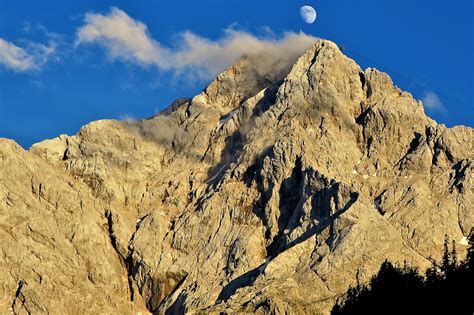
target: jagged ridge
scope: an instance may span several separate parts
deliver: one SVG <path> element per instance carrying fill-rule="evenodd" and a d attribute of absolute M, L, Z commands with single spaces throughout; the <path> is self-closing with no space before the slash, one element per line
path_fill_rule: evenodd
<path fill-rule="evenodd" d="M 144 301 L 149 312 L 224 312 L 326 313 L 352 283 L 369 279 L 384 259 L 425 267 L 438 256 L 445 234 L 460 242 L 474 225 L 472 171 L 474 130 L 466 127 L 445 128 L 424 115 L 422 104 L 394 86 L 388 75 L 371 68 L 364 71 L 352 60 L 343 55 L 333 42 L 320 40 L 290 67 L 282 67 L 277 76 L 268 76 L 254 69 L 252 58 L 244 58 L 220 75 L 197 97 L 179 100 L 159 115 L 147 120 L 129 122 L 101 121 L 86 125 L 75 137 L 63 136 L 34 145 L 29 152 L 22 152 L 23 159 L 49 163 L 51 172 L 81 187 L 80 194 L 88 194 L 92 204 L 83 215 L 104 225 L 102 231 L 90 235 L 91 241 L 101 235 L 103 255 L 115 256 L 107 260 L 122 276 L 121 293 L 111 299 L 117 303 L 101 306 L 107 311 L 130 312 Z M 23 305 L 34 311 L 42 310 L 38 305 L 53 312 L 61 308 L 28 293 L 26 289 L 32 285 L 42 299 L 47 299 L 48 290 L 29 276 L 21 288 Z M 2 212 L 12 215 L 7 197 L 18 184 L 3 172 L 0 177 L 10 185 L 0 191 Z M 57 192 L 48 176 L 34 170 L 49 189 L 42 193 L 46 199 Z M 110 278 L 103 278 L 92 286 L 107 295 Z M 13 300 L 18 284 L 18 275 L 10 275 L 8 289 Z M 75 287 L 59 286 L 58 294 L 73 302 L 73 297 L 65 297 Z M 16 158 L 8 148 L 1 152 L 9 161 Z M 83 222 L 65 214 L 72 225 Z M 66 208 L 78 201 L 60 201 Z M 27 244 L 34 242 L 29 234 L 24 237 Z M 40 197 L 37 208 L 47 207 Z M 81 255 L 97 255 L 91 249 Z M 55 238 L 57 231 L 48 231 Z"/>

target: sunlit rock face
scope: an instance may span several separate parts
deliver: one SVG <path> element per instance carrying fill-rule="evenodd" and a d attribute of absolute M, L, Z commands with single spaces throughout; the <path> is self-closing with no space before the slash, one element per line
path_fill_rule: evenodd
<path fill-rule="evenodd" d="M 329 41 L 321 40 L 296 60 L 273 61 L 262 70 L 262 56 L 243 58 L 216 78 L 202 93 L 190 99 L 179 99 L 159 115 L 140 121 L 98 121 L 84 126 L 76 136 L 62 136 L 33 145 L 27 152 L 9 140 L 0 140 L 0 235 L 2 240 L 0 261 L 1 293 L 0 312 L 31 313 L 140 313 L 188 312 L 327 313 L 352 283 L 369 280 L 385 259 L 424 268 L 440 257 L 445 234 L 457 242 L 459 255 L 465 254 L 465 239 L 474 225 L 473 194 L 473 129 L 461 126 L 452 128 L 439 125 L 424 114 L 422 104 L 395 86 L 388 75 L 371 68 L 363 70 Z"/>

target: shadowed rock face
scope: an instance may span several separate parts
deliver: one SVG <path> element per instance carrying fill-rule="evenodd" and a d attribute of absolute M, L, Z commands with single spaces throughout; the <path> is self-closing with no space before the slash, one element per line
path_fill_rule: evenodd
<path fill-rule="evenodd" d="M 191 99 L 180 99 L 160 114 L 148 120 L 132 121 L 98 121 L 85 126 L 75 137 L 63 136 L 36 144 L 27 153 L 10 141 L 0 141 L 0 235 L 2 239 L 0 262 L 2 282 L 2 313 L 12 308 L 14 312 L 135 313 L 193 312 L 328 313 L 334 303 L 356 280 L 365 281 L 377 271 L 382 261 L 407 262 L 420 268 L 430 266 L 430 259 L 439 259 L 445 234 L 457 241 L 468 235 L 474 225 L 473 194 L 473 129 L 461 126 L 449 129 L 424 115 L 422 104 L 394 86 L 388 75 L 371 68 L 363 70 L 352 60 L 343 55 L 334 43 L 321 40 L 295 62 L 272 76 L 256 71 L 252 59 L 244 58 L 220 75 L 200 94 Z M 464 245 L 459 244 L 457 252 L 465 253 Z"/>

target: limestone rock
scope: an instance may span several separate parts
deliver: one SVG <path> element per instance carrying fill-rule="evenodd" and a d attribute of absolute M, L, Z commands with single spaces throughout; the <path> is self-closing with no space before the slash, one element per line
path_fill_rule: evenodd
<path fill-rule="evenodd" d="M 133 292 L 128 282 L 126 268 L 114 249 L 111 243 L 107 222 L 100 211 L 104 205 L 94 198 L 90 190 L 85 185 L 51 166 L 41 159 L 24 150 L 12 141 L 0 139 L 0 236 L 1 240 L 0 271 L 1 293 L 3 297 L 0 301 L 0 313 L 28 314 L 51 313 L 109 313 L 120 308 L 122 314 L 147 313 L 138 291 L 132 301 Z"/>
<path fill-rule="evenodd" d="M 27 153 L 11 142 L 2 141 L 0 148 L 0 207 L 2 219 L 3 258 L 0 262 L 4 277 L 2 292 L 9 302 L 1 307 L 41 311 L 60 312 L 71 304 L 79 312 L 128 313 L 145 308 L 152 313 L 183 312 L 327 313 L 352 283 L 369 280 L 385 259 L 400 263 L 405 261 L 422 269 L 428 267 L 433 259 L 439 259 L 445 234 L 459 242 L 458 253 L 465 254 L 465 238 L 474 226 L 473 188 L 474 130 L 467 127 L 446 128 L 426 116 L 421 103 L 395 86 L 388 75 L 372 68 L 363 70 L 329 41 L 321 40 L 290 65 L 281 62 L 270 75 L 254 65 L 262 59 L 245 57 L 220 75 L 200 94 L 190 99 L 179 99 L 161 113 L 149 119 L 134 121 L 100 121 L 84 126 L 76 136 L 62 136 L 33 145 Z M 82 310 L 77 301 L 81 296 L 95 307 Z M 54 291 L 46 285 L 53 281 L 59 285 Z M 58 243 L 47 248 L 44 239 Z M 57 304 L 53 292 L 64 304 Z M 49 266 L 39 273 L 38 266 Z"/>

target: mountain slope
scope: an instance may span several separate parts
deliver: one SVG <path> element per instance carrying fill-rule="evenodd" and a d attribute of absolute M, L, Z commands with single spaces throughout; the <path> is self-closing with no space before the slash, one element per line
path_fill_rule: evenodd
<path fill-rule="evenodd" d="M 130 314 L 146 310 L 143 303 L 131 303 L 130 298 L 134 285 L 129 286 L 123 263 L 116 254 L 112 245 L 104 213 L 105 205 L 94 198 L 86 185 L 55 169 L 39 158 L 25 151 L 12 141 L 0 139 L 0 237 L 1 241 L 0 271 L 1 293 L 3 297 L 0 301 L 1 313 L 27 314 L 48 313 L 108 313 L 114 309 L 121 309 L 121 313 Z"/>
<path fill-rule="evenodd" d="M 105 231 L 91 233 L 90 239 L 101 243 L 103 249 L 82 254 L 116 267 L 123 263 L 114 280 L 122 279 L 121 291 L 135 292 L 134 297 L 112 296 L 114 303 L 102 306 L 110 312 L 140 307 L 142 299 L 150 312 L 225 312 L 326 313 L 351 284 L 369 279 L 385 259 L 400 262 L 406 261 L 421 268 L 429 266 L 430 260 L 439 258 L 445 234 L 458 242 L 468 235 L 474 225 L 472 171 L 474 131 L 466 127 L 445 128 L 424 115 L 422 104 L 394 86 L 388 75 L 371 68 L 363 70 L 329 41 L 321 40 L 290 66 L 275 65 L 276 72 L 264 73 L 254 65 L 258 60 L 246 57 L 221 74 L 200 94 L 191 99 L 179 99 L 162 113 L 148 120 L 132 121 L 98 121 L 83 127 L 75 137 L 63 136 L 36 144 L 27 152 L 21 152 L 27 164 L 42 163 L 38 172 L 51 172 L 81 188 L 93 204 L 83 219 L 93 225 L 108 224 Z M 17 182 L 5 172 L 0 177 L 7 186 L 4 196 L 24 186 L 18 193 L 20 200 L 32 198 L 25 181 Z M 12 240 L 12 245 L 23 248 L 21 244 L 34 244 L 34 238 L 27 235 L 23 241 Z M 0 209 L 7 221 L 13 215 L 4 202 Z M 23 294 L 24 305 L 34 303 L 35 296 Z M 35 287 L 36 292 L 49 292 L 41 283 Z M 103 294 L 106 288 L 94 283 L 94 289 Z M 47 234 L 54 238 L 58 232 L 53 229 Z M 72 210 L 70 225 L 78 214 Z M 60 289 L 64 292 L 77 290 L 73 287 Z M 462 255 L 466 248 L 459 244 L 459 251 Z M 0 268 L 10 270 L 5 261 Z M 12 295 L 10 286 L 4 294 Z M 19 276 L 12 276 L 12 284 Z"/>

